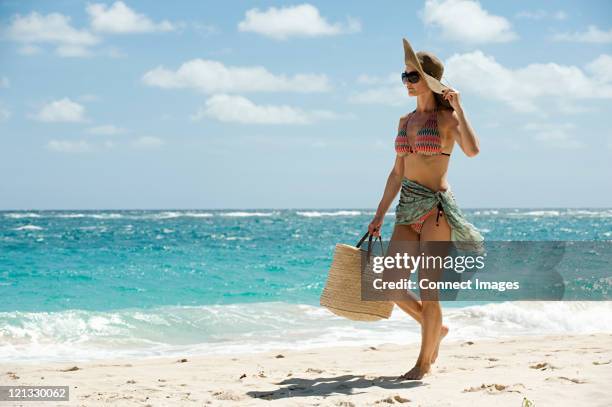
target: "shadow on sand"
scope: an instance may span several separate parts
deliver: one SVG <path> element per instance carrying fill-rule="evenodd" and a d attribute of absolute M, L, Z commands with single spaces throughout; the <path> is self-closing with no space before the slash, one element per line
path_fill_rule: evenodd
<path fill-rule="evenodd" d="M 427 385 L 421 381 L 402 381 L 397 379 L 397 376 L 384 376 L 366 379 L 364 375 L 344 375 L 333 377 L 305 378 L 291 377 L 275 384 L 282 386 L 276 390 L 266 391 L 250 391 L 245 393 L 251 397 L 272 400 L 293 397 L 318 396 L 324 396 L 332 394 L 338 394 L 353 395 L 363 393 L 366 391 L 357 392 L 353 392 L 354 389 L 366 389 L 374 386 L 386 389 L 407 389 Z"/>

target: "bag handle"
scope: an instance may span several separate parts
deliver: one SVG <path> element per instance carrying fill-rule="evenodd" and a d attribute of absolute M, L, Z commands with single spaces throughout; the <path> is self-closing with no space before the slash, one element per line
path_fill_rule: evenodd
<path fill-rule="evenodd" d="M 357 248 L 359 248 L 368 236 L 369 235 L 369 231 L 366 231 L 366 232 L 356 245 Z"/>
<path fill-rule="evenodd" d="M 367 262 L 369 263 L 371 255 L 372 247 L 372 241 L 374 236 L 369 233 L 369 231 L 366 231 L 366 232 L 363 236 L 359 241 L 356 246 L 358 248 L 362 245 L 366 238 L 369 236 L 368 243 L 367 258 Z M 381 252 L 384 256 L 384 249 L 381 236 L 380 235 L 376 237 L 378 238 L 377 239 L 380 243 L 381 248 Z"/>

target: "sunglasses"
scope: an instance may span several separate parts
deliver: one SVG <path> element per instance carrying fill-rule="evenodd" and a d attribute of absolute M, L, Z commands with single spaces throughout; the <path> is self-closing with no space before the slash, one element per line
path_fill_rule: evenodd
<path fill-rule="evenodd" d="M 414 83 L 412 84 L 417 83 L 420 79 L 420 74 L 416 71 L 414 71 L 408 72 L 405 71 L 401 73 L 402 81 L 405 85 L 406 82 Z"/>

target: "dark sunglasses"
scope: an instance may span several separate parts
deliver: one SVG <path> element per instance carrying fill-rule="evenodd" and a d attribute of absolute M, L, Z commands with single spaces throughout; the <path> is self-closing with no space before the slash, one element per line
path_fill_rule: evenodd
<path fill-rule="evenodd" d="M 414 83 L 412 84 L 417 83 L 420 79 L 420 75 L 417 71 L 413 71 L 409 72 L 403 71 L 401 77 L 402 77 L 402 81 L 405 85 L 406 82 Z"/>

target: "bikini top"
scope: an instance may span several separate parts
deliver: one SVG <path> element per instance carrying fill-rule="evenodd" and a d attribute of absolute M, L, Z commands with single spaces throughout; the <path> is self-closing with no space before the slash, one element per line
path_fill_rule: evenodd
<path fill-rule="evenodd" d="M 413 153 L 430 156 L 441 155 L 450 156 L 450 153 L 445 153 L 441 151 L 441 138 L 438 129 L 438 123 L 437 116 L 438 108 L 435 108 L 420 130 L 416 133 L 416 137 L 413 144 L 408 139 L 407 128 L 408 118 L 406 118 L 404 125 L 399 129 L 398 134 L 395 140 L 395 149 L 398 154 L 404 155 L 409 153 Z M 416 109 L 407 116 L 413 115 Z"/>

